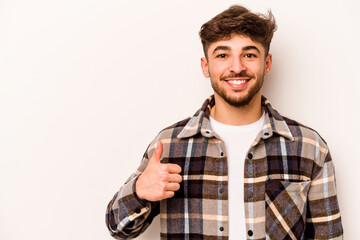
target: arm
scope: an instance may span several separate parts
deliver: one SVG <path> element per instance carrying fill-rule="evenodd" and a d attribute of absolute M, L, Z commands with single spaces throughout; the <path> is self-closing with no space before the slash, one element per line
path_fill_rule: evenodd
<path fill-rule="evenodd" d="M 180 183 L 182 179 L 179 174 L 181 170 L 180 166 L 173 164 L 162 164 L 160 160 L 163 150 L 162 142 L 158 141 L 156 149 L 154 153 L 150 153 L 149 149 L 154 150 L 154 146 L 150 145 L 144 156 L 141 164 L 136 173 L 131 176 L 115 195 L 109 204 L 107 209 L 106 222 L 112 236 L 117 239 L 124 239 L 133 238 L 138 236 L 147 229 L 155 216 L 159 214 L 159 201 L 174 196 L 174 192 L 180 188 Z M 152 155 L 151 159 L 147 156 Z"/>
<path fill-rule="evenodd" d="M 138 178 L 147 166 L 149 162 L 148 154 L 149 146 L 143 157 L 142 161 L 136 172 L 131 175 L 130 177 L 115 195 L 108 205 L 106 212 L 106 224 L 112 236 L 116 239 L 128 239 L 136 237 L 143 233 L 151 223 L 153 219 L 159 212 L 159 202 L 151 202 L 139 199 L 135 190 L 135 185 Z"/>
<path fill-rule="evenodd" d="M 320 154 L 320 165 L 315 164 L 315 167 L 313 173 L 313 177 L 308 195 L 307 217 L 306 222 L 306 231 L 305 233 L 306 239 L 329 239 L 338 240 L 343 239 L 343 228 L 342 228 L 340 212 L 337 198 L 334 166 L 328 149 L 326 147 L 326 151 L 324 154 Z"/>

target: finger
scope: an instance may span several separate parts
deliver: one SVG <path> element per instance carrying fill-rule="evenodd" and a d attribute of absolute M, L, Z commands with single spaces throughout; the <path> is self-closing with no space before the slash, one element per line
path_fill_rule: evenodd
<path fill-rule="evenodd" d="M 166 171 L 170 173 L 181 173 L 182 170 L 180 166 L 176 164 L 172 164 L 168 163 L 170 164 L 164 164 L 165 166 Z"/>
<path fill-rule="evenodd" d="M 154 161 L 158 162 L 159 163 L 160 163 L 160 159 L 163 151 L 163 146 L 161 141 L 158 141 L 156 144 L 156 148 L 154 153 L 151 159 Z"/>
<path fill-rule="evenodd" d="M 181 175 L 177 174 L 169 174 L 168 177 L 168 182 L 175 182 L 179 183 L 183 180 L 182 179 Z"/>
<path fill-rule="evenodd" d="M 178 183 L 168 183 L 166 186 L 166 190 L 169 191 L 176 191 L 180 189 L 180 184 Z"/>
<path fill-rule="evenodd" d="M 175 195 L 174 191 L 166 191 L 165 194 L 165 198 L 170 198 L 174 196 Z"/>
<path fill-rule="evenodd" d="M 166 191 L 165 194 L 165 198 L 171 198 L 176 194 L 172 191 Z"/>

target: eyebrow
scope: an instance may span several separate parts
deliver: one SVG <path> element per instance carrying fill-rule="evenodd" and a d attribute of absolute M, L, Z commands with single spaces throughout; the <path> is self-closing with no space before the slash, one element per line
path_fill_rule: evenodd
<path fill-rule="evenodd" d="M 213 54 L 217 51 L 222 50 L 226 51 L 230 51 L 232 49 L 228 46 L 220 45 L 218 46 L 214 49 L 212 54 Z M 252 49 L 256 50 L 260 55 L 260 51 L 256 46 L 250 45 L 251 46 L 246 46 L 242 48 L 243 51 L 252 50 Z"/>
<path fill-rule="evenodd" d="M 244 46 L 242 50 L 247 51 L 245 50 L 250 50 L 254 49 L 255 50 L 260 54 L 260 50 L 255 46 L 246 46 L 245 48 Z"/>
<path fill-rule="evenodd" d="M 213 55 L 216 51 L 223 50 L 227 51 L 231 50 L 231 48 L 227 46 L 221 45 L 217 46 L 213 51 Z"/>

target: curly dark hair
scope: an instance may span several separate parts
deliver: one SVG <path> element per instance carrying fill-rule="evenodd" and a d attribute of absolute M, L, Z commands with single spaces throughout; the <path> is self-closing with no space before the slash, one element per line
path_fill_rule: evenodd
<path fill-rule="evenodd" d="M 205 56 L 207 57 L 207 51 L 210 44 L 217 41 L 229 39 L 235 34 L 248 37 L 255 42 L 261 43 L 265 50 L 266 56 L 268 53 L 273 35 L 277 28 L 276 23 L 271 11 L 269 10 L 267 16 L 262 14 L 256 14 L 241 6 L 235 5 L 217 15 L 209 21 L 203 24 L 199 33 L 203 47 Z"/>

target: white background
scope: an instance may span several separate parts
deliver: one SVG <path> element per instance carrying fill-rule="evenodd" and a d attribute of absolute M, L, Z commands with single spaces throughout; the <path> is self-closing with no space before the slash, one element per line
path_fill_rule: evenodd
<path fill-rule="evenodd" d="M 90 240 L 111 239 L 104 224 L 106 205 L 118 189 L 137 166 L 148 144 L 162 128 L 193 114 L 212 92 L 209 81 L 202 76 L 200 65 L 202 49 L 198 34 L 201 25 L 237 1 L 199 0 L 194 1 L 88 0 L 64 0 L 60 1 L 38 0 L 0 0 L 0 240 L 46 240 L 83 239 Z M 273 69 L 265 84 L 265 94 L 275 108 L 284 114 L 316 129 L 328 141 L 336 168 L 338 194 L 346 239 L 358 239 L 359 230 L 355 227 L 359 219 L 359 140 L 359 72 L 360 2 L 355 0 L 249 1 L 241 2 L 255 12 L 264 12 L 271 7 L 279 26 L 272 43 Z M 159 239 L 159 220 L 157 219 L 140 239 Z"/>

